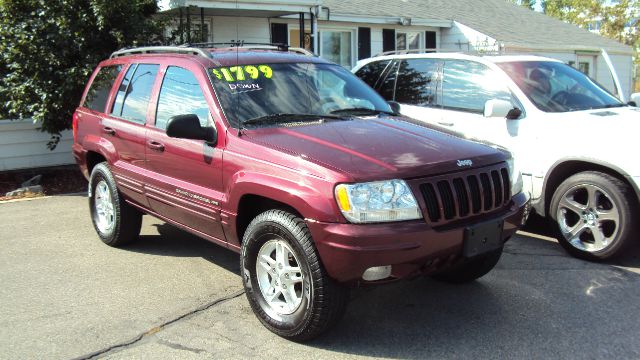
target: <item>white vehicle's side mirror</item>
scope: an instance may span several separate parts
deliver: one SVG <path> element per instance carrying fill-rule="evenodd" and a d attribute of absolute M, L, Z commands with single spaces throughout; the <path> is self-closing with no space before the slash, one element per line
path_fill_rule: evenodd
<path fill-rule="evenodd" d="M 640 93 L 635 93 L 631 95 L 630 98 L 629 104 L 633 106 L 640 107 Z"/>
<path fill-rule="evenodd" d="M 509 101 L 496 99 L 491 99 L 486 102 L 484 108 L 484 116 L 488 118 L 493 117 L 512 119 L 518 119 L 522 113 L 522 111 L 516 107 Z"/>

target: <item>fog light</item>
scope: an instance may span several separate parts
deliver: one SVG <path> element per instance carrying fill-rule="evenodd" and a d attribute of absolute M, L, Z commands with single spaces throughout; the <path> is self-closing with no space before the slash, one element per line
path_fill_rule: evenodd
<path fill-rule="evenodd" d="M 383 279 L 387 278 L 391 275 L 391 271 L 392 267 L 389 265 L 387 266 L 371 267 L 365 271 L 362 277 L 364 281 L 374 281 Z"/>

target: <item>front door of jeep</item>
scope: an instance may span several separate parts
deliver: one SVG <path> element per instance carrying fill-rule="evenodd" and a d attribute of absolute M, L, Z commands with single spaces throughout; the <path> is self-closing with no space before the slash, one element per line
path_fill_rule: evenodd
<path fill-rule="evenodd" d="M 150 173 L 146 191 L 152 210 L 161 216 L 179 223 L 206 236 L 210 239 L 219 242 L 225 242 L 220 215 L 220 204 L 223 199 L 222 178 L 222 149 L 221 140 L 214 144 L 202 141 L 168 137 L 165 130 L 169 121 L 175 115 L 196 114 L 202 125 L 206 127 L 217 126 L 211 114 L 214 103 L 209 91 L 205 91 L 208 81 L 204 72 L 186 61 L 182 66 L 166 66 L 161 69 L 162 82 L 158 90 L 154 123 L 148 128 L 146 158 Z"/>

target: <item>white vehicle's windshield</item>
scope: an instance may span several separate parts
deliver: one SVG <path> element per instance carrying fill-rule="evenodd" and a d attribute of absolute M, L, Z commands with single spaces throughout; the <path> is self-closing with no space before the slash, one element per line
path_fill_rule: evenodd
<path fill-rule="evenodd" d="M 565 112 L 626 106 L 594 81 L 579 71 L 563 63 L 547 61 L 523 61 L 519 62 L 497 63 L 514 81 L 527 96 L 536 107 L 545 112 Z"/>

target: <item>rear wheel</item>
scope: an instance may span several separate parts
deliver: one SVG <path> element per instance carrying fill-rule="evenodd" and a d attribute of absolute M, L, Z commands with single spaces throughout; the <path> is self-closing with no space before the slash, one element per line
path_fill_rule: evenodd
<path fill-rule="evenodd" d="M 468 259 L 450 269 L 443 271 L 432 276 L 434 279 L 445 282 L 459 284 L 471 282 L 485 275 L 495 267 L 499 260 L 503 251 L 502 247 L 491 252 Z"/>
<path fill-rule="evenodd" d="M 142 215 L 139 211 L 128 204 L 121 197 L 117 189 L 115 181 L 106 161 L 97 165 L 93 168 L 89 182 L 90 189 L 89 198 L 89 202 L 92 220 L 95 229 L 102 241 L 109 246 L 118 247 L 137 239 L 141 229 Z"/>
<path fill-rule="evenodd" d="M 321 263 L 309 231 L 303 220 L 285 211 L 279 210 L 270 210 L 259 215 L 250 223 L 243 237 L 241 263 L 246 296 L 254 312 L 266 328 L 285 338 L 296 341 L 302 341 L 312 339 L 335 325 L 344 314 L 348 301 L 348 289 L 329 278 Z"/>
<path fill-rule="evenodd" d="M 601 260 L 608 259 L 620 254 L 631 242 L 635 226 L 633 222 L 637 215 L 634 201 L 635 196 L 629 185 L 614 177 L 600 172 L 591 171 L 579 173 L 568 178 L 558 187 L 553 196 L 549 212 L 556 224 L 558 232 L 558 241 L 569 253 L 576 257 L 589 260 Z"/>

